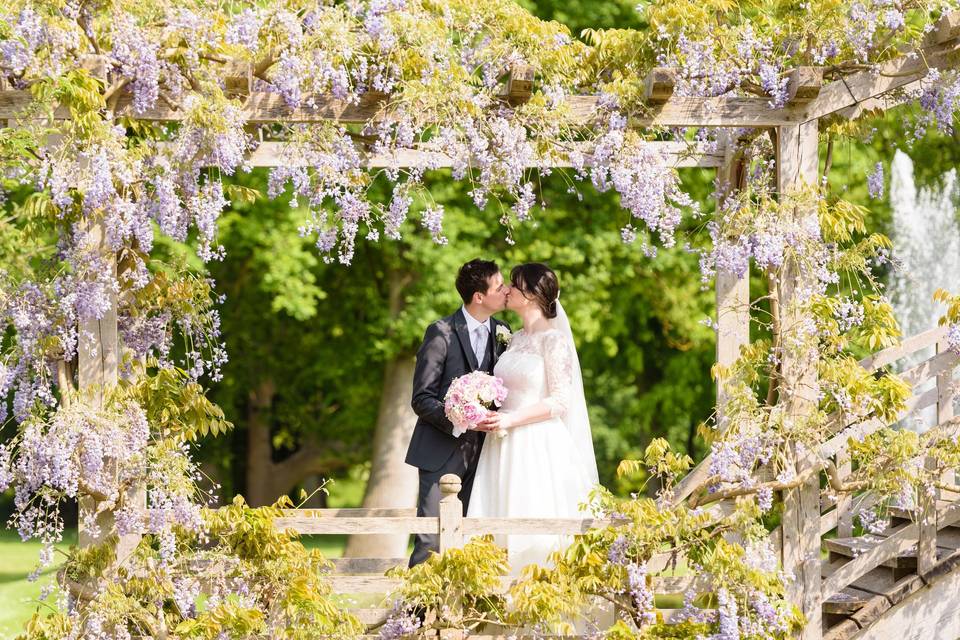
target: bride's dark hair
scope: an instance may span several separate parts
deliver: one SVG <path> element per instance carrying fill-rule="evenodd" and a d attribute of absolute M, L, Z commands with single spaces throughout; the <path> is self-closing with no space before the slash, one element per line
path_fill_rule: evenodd
<path fill-rule="evenodd" d="M 559 292 L 559 288 L 557 276 L 547 265 L 540 263 L 526 263 L 513 267 L 510 276 L 511 285 L 516 288 L 529 299 L 535 300 L 546 318 L 551 319 L 557 317 L 557 303 Z"/>

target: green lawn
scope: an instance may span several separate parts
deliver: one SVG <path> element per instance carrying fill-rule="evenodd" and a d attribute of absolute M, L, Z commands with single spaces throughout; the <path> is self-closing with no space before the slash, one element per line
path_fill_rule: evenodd
<path fill-rule="evenodd" d="M 36 582 L 27 582 L 27 575 L 36 567 L 41 546 L 38 542 L 21 542 L 19 537 L 14 531 L 0 530 L 0 608 L 0 639 L 13 639 L 39 605 L 37 600 L 42 586 L 50 584 L 57 567 L 47 569 Z M 64 551 L 77 540 L 74 530 L 66 534 L 66 541 L 57 548 Z M 63 561 L 63 555 L 58 553 L 57 566 Z"/>

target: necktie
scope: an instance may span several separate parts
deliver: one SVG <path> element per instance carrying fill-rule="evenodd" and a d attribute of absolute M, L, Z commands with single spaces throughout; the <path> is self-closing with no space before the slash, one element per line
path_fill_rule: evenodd
<path fill-rule="evenodd" d="M 483 361 L 485 342 L 486 335 L 488 331 L 486 325 L 479 325 L 474 330 L 473 350 L 476 356 L 478 367 L 482 365 Z"/>

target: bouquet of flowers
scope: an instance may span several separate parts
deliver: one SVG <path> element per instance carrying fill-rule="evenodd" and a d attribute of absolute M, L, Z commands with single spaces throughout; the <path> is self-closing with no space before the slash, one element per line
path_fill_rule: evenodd
<path fill-rule="evenodd" d="M 454 426 L 453 436 L 458 437 L 467 430 L 475 428 L 487 415 L 487 411 L 500 406 L 507 396 L 507 391 L 501 379 L 481 371 L 474 371 L 453 380 L 445 396 L 444 402 L 445 414 Z"/>

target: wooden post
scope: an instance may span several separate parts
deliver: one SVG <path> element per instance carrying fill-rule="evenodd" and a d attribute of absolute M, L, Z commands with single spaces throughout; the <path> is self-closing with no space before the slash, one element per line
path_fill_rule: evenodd
<path fill-rule="evenodd" d="M 462 487 L 460 478 L 454 474 L 446 474 L 440 478 L 440 489 L 442 495 L 439 506 L 439 551 L 442 555 L 446 550 L 463 547 L 463 505 L 458 495 Z"/>
<path fill-rule="evenodd" d="M 838 537 L 853 537 L 853 496 L 849 494 L 843 494 L 838 497 L 836 506 L 838 517 L 838 522 L 837 533 Z M 836 464 L 841 481 L 852 473 L 852 463 L 848 452 L 844 449 L 837 457 Z"/>
<path fill-rule="evenodd" d="M 716 299 L 717 317 L 716 362 L 723 367 L 729 367 L 739 356 L 740 348 L 750 343 L 750 301 L 749 272 L 742 276 L 724 271 L 718 271 L 716 278 Z M 722 206 L 724 200 L 733 196 L 740 189 L 743 169 L 742 159 L 734 156 L 734 140 L 727 140 L 723 167 L 718 168 L 718 191 L 723 194 L 723 200 L 717 203 L 718 208 Z M 717 403 L 718 429 L 724 430 L 725 381 L 722 375 L 717 378 Z"/>
<path fill-rule="evenodd" d="M 82 320 L 79 327 L 78 348 L 78 385 L 85 392 L 87 400 L 102 408 L 108 387 L 116 385 L 118 378 L 118 367 L 117 304 L 116 295 L 111 293 L 111 307 L 100 319 Z M 111 533 L 112 519 L 109 513 L 97 513 L 97 500 L 88 496 L 82 496 L 79 500 L 79 543 L 81 547 L 100 543 Z M 104 265 L 115 278 L 117 268 L 116 257 L 106 248 L 103 227 L 98 223 L 89 229 L 88 236 L 89 248 L 100 253 L 103 257 Z M 96 523 L 92 529 L 84 525 L 91 522 Z"/>
<path fill-rule="evenodd" d="M 807 622 L 800 636 L 804 640 L 819 640 L 822 636 L 822 610 L 820 544 L 820 501 L 819 474 L 815 474 L 810 481 L 796 489 L 785 492 L 782 525 L 782 560 L 785 569 L 794 573 L 795 579 L 787 583 L 787 597 L 802 610 Z M 801 334 L 804 318 L 797 303 L 797 291 L 803 288 L 802 273 L 795 259 L 786 260 L 779 275 L 779 299 L 783 350 L 781 356 L 780 402 L 784 407 L 785 419 L 800 421 L 812 413 L 816 405 L 816 376 L 817 354 L 814 350 L 797 346 L 800 341 L 792 338 Z M 798 125 L 781 126 L 777 130 L 777 157 L 778 189 L 782 201 L 805 188 L 815 188 L 818 180 L 818 122 L 814 120 Z M 813 453 L 798 446 L 792 450 L 796 473 L 801 474 L 816 462 Z M 792 211 L 784 211 L 783 215 L 799 218 L 816 215 L 816 209 L 809 210 L 805 205 L 799 205 Z"/>
<path fill-rule="evenodd" d="M 930 572 L 936 564 L 937 558 L 937 530 L 936 497 L 935 491 L 930 491 L 925 487 L 921 487 L 917 499 L 918 514 L 917 519 L 919 528 L 917 550 L 917 573 L 922 576 Z M 936 469 L 936 460 L 927 457 L 924 461 L 924 465 L 927 470 Z"/>
<path fill-rule="evenodd" d="M 951 368 L 937 375 L 936 384 L 938 392 L 936 424 L 940 425 L 954 418 L 954 402 L 956 395 L 956 384 L 953 379 L 955 368 Z M 955 469 L 948 469 L 942 477 L 942 483 L 949 485 L 955 484 Z M 944 339 L 936 344 L 936 351 L 938 355 L 947 352 L 949 348 Z M 960 488 L 950 496 L 944 495 L 943 499 L 956 499 L 960 493 Z M 943 491 L 938 489 L 938 497 Z"/>
<path fill-rule="evenodd" d="M 85 392 L 85 401 L 93 402 L 95 406 L 102 407 L 110 388 L 117 385 L 120 349 L 117 324 L 117 295 L 110 293 L 111 307 L 100 319 L 91 319 L 80 322 L 78 344 L 78 383 L 81 390 Z M 82 547 L 101 543 L 113 533 L 114 518 L 110 510 L 100 511 L 100 505 L 96 499 L 90 496 L 79 496 L 78 543 Z M 105 267 L 115 279 L 117 272 L 117 257 L 106 244 L 102 224 L 91 225 L 87 239 L 90 249 L 100 252 Z M 119 537 L 116 548 L 116 558 L 121 561 L 132 553 L 141 540 L 139 534 L 128 534 Z M 129 488 L 124 496 L 125 503 L 137 505 L 142 509 L 146 507 L 146 497 L 143 486 Z M 112 461 L 106 459 L 105 464 L 111 465 Z"/>

